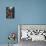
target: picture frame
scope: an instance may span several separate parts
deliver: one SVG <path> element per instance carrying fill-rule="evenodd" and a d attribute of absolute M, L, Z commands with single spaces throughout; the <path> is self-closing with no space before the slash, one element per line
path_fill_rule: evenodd
<path fill-rule="evenodd" d="M 15 7 L 6 7 L 6 19 L 14 19 L 15 15 Z"/>

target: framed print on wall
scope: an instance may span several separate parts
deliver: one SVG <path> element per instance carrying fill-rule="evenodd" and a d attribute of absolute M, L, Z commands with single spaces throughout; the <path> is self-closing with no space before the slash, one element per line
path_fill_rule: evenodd
<path fill-rule="evenodd" d="M 12 17 L 12 20 L 15 16 L 15 7 L 6 7 L 6 18 L 10 18 L 11 19 Z"/>

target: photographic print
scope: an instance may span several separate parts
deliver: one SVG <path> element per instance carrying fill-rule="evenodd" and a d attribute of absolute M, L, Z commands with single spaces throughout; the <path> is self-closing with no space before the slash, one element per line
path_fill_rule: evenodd
<path fill-rule="evenodd" d="M 13 7 L 6 7 L 6 18 L 14 18 L 15 14 L 14 15 L 15 11 L 15 8 Z"/>
<path fill-rule="evenodd" d="M 46 25 L 43 24 L 43 25 L 41 24 L 40 26 L 39 24 L 20 24 L 18 25 L 18 38 L 19 40 L 18 41 L 20 42 L 20 46 L 27 46 L 28 45 L 28 46 L 31 46 L 33 42 L 33 44 L 35 43 L 38 44 L 39 43 L 39 45 L 42 45 L 44 41 L 45 42 L 46 41 Z M 42 44 L 40 44 L 42 42 Z M 40 43 L 39 42 L 40 42 Z"/>

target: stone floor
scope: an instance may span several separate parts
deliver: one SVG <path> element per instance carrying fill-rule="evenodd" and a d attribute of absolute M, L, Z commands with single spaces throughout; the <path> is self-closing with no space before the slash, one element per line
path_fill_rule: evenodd
<path fill-rule="evenodd" d="M 33 42 L 30 40 L 26 41 L 22 40 L 21 39 L 20 46 L 46 46 L 46 42 L 44 41 L 33 41 Z"/>

